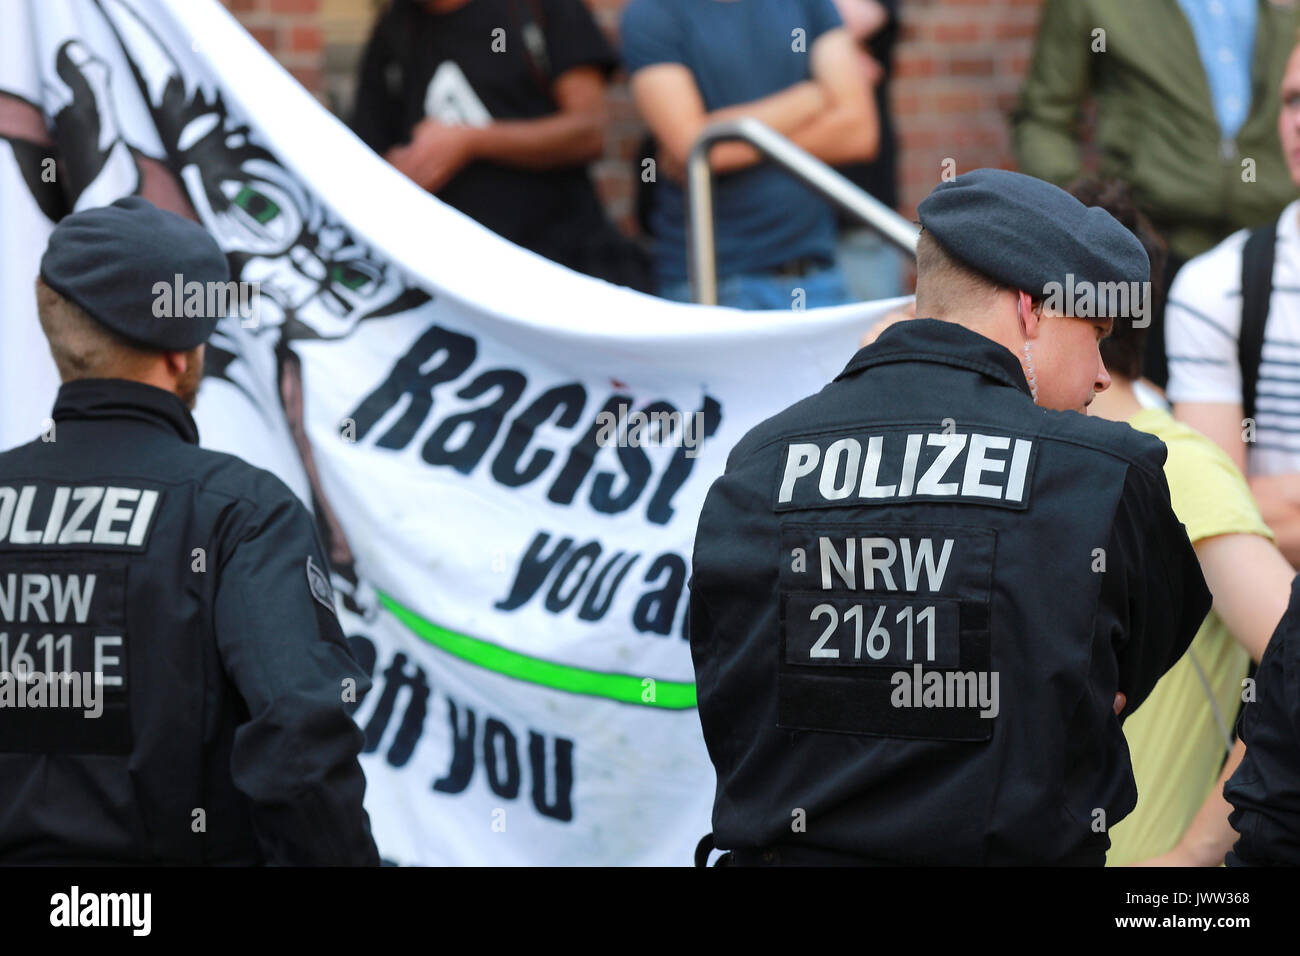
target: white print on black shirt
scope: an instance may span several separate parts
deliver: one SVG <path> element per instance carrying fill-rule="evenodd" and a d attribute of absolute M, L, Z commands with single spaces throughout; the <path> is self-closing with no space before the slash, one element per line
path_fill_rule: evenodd
<path fill-rule="evenodd" d="M 448 60 L 441 63 L 434 73 L 427 88 L 424 105 L 425 115 L 447 125 L 487 126 L 492 122 L 492 116 L 474 90 L 461 68 L 453 61 Z"/>

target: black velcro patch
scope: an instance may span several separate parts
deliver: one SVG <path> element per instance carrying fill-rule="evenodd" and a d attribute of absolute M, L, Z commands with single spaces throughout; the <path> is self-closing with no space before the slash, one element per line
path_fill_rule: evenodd
<path fill-rule="evenodd" d="M 126 628 L 125 604 L 127 560 L 97 554 L 64 552 L 32 555 L 0 554 L 0 752 L 33 753 L 125 754 L 131 751 L 129 639 Z"/>
<path fill-rule="evenodd" d="M 991 673 L 990 593 L 996 550 L 996 531 L 962 526 L 787 523 L 781 529 L 779 727 L 915 739 L 989 740 L 997 710 L 998 676 Z"/>

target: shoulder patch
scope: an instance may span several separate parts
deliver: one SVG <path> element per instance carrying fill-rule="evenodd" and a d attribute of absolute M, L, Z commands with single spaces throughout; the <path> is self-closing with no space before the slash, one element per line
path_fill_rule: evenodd
<path fill-rule="evenodd" d="M 309 555 L 306 561 L 306 572 L 309 589 L 313 598 L 329 610 L 331 614 L 335 613 L 335 608 L 332 588 L 328 576 L 315 562 L 313 557 Z"/>

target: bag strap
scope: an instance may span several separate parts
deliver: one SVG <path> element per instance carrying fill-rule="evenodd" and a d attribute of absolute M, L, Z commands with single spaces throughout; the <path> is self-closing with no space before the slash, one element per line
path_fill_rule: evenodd
<path fill-rule="evenodd" d="M 1277 224 L 1274 222 L 1251 231 L 1243 248 L 1242 261 L 1242 301 L 1241 328 L 1238 343 L 1238 358 L 1241 371 L 1243 416 L 1248 419 L 1254 418 L 1265 328 L 1269 311 L 1272 291 L 1272 277 L 1275 258 Z"/>

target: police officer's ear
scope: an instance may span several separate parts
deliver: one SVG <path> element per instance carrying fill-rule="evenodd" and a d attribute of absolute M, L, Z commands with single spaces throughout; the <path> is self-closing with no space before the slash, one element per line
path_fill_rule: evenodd
<path fill-rule="evenodd" d="M 161 359 L 166 371 L 166 384 L 162 386 L 167 388 L 176 394 L 192 410 L 195 406 L 199 385 L 203 373 L 205 346 L 200 345 L 193 349 L 181 351 L 167 350 L 160 352 Z"/>
<path fill-rule="evenodd" d="M 193 375 L 196 369 L 202 368 L 205 351 L 205 345 L 200 345 L 195 348 L 187 350 L 165 350 L 161 353 L 163 357 L 169 372 L 178 377 Z"/>
<path fill-rule="evenodd" d="M 1017 290 L 1017 310 L 1021 333 L 1026 340 L 1037 339 L 1042 321 L 1044 301 L 1040 298 L 1037 299 L 1029 293 L 1023 290 Z"/>
<path fill-rule="evenodd" d="M 164 350 L 161 354 L 169 374 L 173 377 L 179 379 L 189 373 L 191 364 L 194 359 L 194 350 L 175 351 L 171 350 Z"/>

